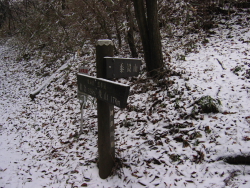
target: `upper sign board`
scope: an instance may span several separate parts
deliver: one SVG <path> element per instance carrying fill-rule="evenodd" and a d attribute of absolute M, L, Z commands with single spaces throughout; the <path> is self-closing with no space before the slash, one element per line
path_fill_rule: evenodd
<path fill-rule="evenodd" d="M 78 72 L 81 73 L 85 74 L 89 74 L 89 68 L 88 68 L 84 66 L 80 66 L 78 69 Z"/>
<path fill-rule="evenodd" d="M 97 78 L 83 74 L 78 74 L 77 76 L 78 92 L 84 94 L 90 95 L 104 101 L 114 105 L 121 108 L 125 108 L 127 105 L 127 100 L 129 93 L 130 86 L 128 85 L 122 84 L 108 80 L 100 78 Z"/>
<path fill-rule="evenodd" d="M 134 76 L 138 76 L 140 69 L 141 64 L 141 60 L 140 59 L 128 58 L 121 58 L 105 57 L 106 63 L 106 77 L 107 79 L 116 78 L 126 78 Z"/>

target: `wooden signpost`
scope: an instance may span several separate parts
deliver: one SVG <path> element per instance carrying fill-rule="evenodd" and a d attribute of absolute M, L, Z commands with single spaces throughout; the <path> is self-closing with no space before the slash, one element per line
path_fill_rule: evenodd
<path fill-rule="evenodd" d="M 113 44 L 111 40 L 98 40 L 96 47 L 96 56 L 97 78 L 80 73 L 77 75 L 78 91 L 79 95 L 84 94 L 90 95 L 97 98 L 97 105 L 98 127 L 98 143 L 99 165 L 99 176 L 103 179 L 107 178 L 112 172 L 112 170 L 115 164 L 115 154 L 114 131 L 114 105 L 121 108 L 125 108 L 127 104 L 127 100 L 129 93 L 130 86 L 114 82 L 106 79 L 136 76 L 139 74 L 140 64 L 141 66 L 141 60 L 136 59 L 132 59 L 112 58 L 113 54 Z"/>

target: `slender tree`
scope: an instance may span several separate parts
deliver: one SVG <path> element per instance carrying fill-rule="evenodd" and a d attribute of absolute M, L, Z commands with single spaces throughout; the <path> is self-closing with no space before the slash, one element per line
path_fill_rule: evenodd
<path fill-rule="evenodd" d="M 62 5 L 61 3 L 62 9 L 63 10 L 67 9 L 66 8 L 66 0 L 62 0 Z"/>
<path fill-rule="evenodd" d="M 161 72 L 164 64 L 163 63 L 162 47 L 161 43 L 161 39 L 158 21 L 158 15 L 157 0 L 133 0 L 134 8 L 138 26 L 139 28 L 141 38 L 144 52 L 144 58 L 145 60 L 148 73 L 153 77 L 159 75 Z"/>
<path fill-rule="evenodd" d="M 131 1 L 129 0 L 127 1 L 126 12 L 126 17 L 128 24 L 129 30 L 128 28 L 127 35 L 127 40 L 130 48 L 131 54 L 133 58 L 137 58 L 138 56 L 138 54 L 136 48 L 134 36 L 134 21 L 133 19 L 134 17 L 131 10 Z"/>

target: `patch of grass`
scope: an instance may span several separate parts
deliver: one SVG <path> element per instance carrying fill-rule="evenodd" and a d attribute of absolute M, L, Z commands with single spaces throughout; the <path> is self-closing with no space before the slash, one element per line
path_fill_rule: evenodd
<path fill-rule="evenodd" d="M 199 138 L 203 137 L 202 136 L 202 134 L 200 132 L 196 131 L 195 132 L 190 135 L 189 134 L 189 139 L 192 140 Z"/>
<path fill-rule="evenodd" d="M 185 49 L 185 53 L 188 54 L 194 51 L 197 47 L 196 42 L 194 41 L 190 41 L 185 44 L 184 45 Z"/>
<path fill-rule="evenodd" d="M 128 128 L 129 127 L 133 127 L 134 125 L 134 124 L 130 119 L 129 121 L 126 117 L 125 121 L 124 119 L 121 125 L 121 128 L 123 126 Z"/>
<path fill-rule="evenodd" d="M 177 54 L 176 59 L 177 60 L 185 61 L 186 60 L 186 56 L 181 54 Z"/>
<path fill-rule="evenodd" d="M 238 76 L 239 75 L 238 72 L 242 71 L 242 67 L 240 66 L 236 66 L 235 68 L 231 69 L 233 73 L 237 75 Z"/>
<path fill-rule="evenodd" d="M 174 105 L 175 109 L 179 109 L 180 107 L 180 103 L 179 105 L 180 99 L 178 97 L 175 101 L 175 104 Z"/>
<path fill-rule="evenodd" d="M 200 142 L 197 138 L 193 144 L 194 146 L 198 146 L 200 143 Z"/>
<path fill-rule="evenodd" d="M 205 38 L 202 42 L 202 44 L 206 44 L 209 43 L 209 40 Z"/>
<path fill-rule="evenodd" d="M 179 99 L 179 101 L 184 92 L 180 89 L 179 89 L 178 85 L 177 87 L 170 90 L 169 88 L 168 91 L 167 96 L 171 98 L 177 98 L 178 96 Z"/>
<path fill-rule="evenodd" d="M 201 111 L 203 113 L 218 113 L 219 111 L 219 106 L 221 106 L 221 101 L 219 99 L 215 99 L 210 96 L 206 95 L 208 96 L 204 96 L 199 99 L 195 102 L 198 106 L 199 107 L 199 111 Z M 193 110 L 191 110 L 195 112 L 197 111 L 197 107 L 194 106 Z"/>
<path fill-rule="evenodd" d="M 211 132 L 211 130 L 209 126 L 206 126 L 205 128 L 205 132 L 208 134 L 212 133 Z"/>

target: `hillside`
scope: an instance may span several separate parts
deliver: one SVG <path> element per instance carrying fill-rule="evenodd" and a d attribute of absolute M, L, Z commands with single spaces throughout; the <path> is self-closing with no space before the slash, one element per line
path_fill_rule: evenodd
<path fill-rule="evenodd" d="M 165 65 L 173 71 L 167 73 L 164 78 L 152 80 L 148 78 L 143 64 L 140 75 L 136 78 L 120 79 L 115 81 L 131 85 L 127 108 L 122 110 L 115 108 L 116 167 L 112 176 L 104 180 L 99 178 L 97 163 L 97 116 L 95 99 L 89 98 L 84 114 L 84 134 L 78 135 L 80 127 L 80 103 L 76 97 L 77 93 L 76 74 L 82 62 L 87 62 L 91 75 L 95 77 L 95 47 L 90 44 L 84 46 L 85 51 L 82 57 L 78 54 L 65 56 L 53 64 L 48 63 L 41 67 L 43 59 L 38 59 L 34 56 L 28 59 L 20 58 L 18 50 L 13 45 L 12 38 L 1 42 L 0 51 L 0 152 L 0 187 L 8 188 L 19 187 L 138 187 L 231 187 L 250 188 L 250 159 L 250 46 L 250 18 L 249 9 L 239 9 L 229 16 L 218 15 L 216 27 L 201 35 L 191 34 L 182 38 L 178 36 L 171 41 L 163 35 L 162 43 L 166 61 L 169 57 L 172 62 Z M 33 101 L 28 95 L 45 83 L 52 74 L 52 81 Z M 242 156 L 241 164 L 228 164 L 239 161 L 234 156 Z"/>

